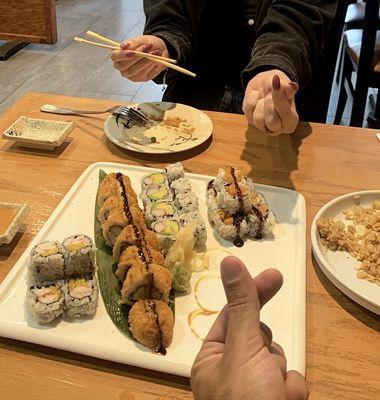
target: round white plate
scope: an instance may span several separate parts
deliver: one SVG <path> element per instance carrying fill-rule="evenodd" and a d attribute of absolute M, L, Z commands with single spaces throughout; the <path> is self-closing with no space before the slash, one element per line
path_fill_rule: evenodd
<path fill-rule="evenodd" d="M 380 315 L 380 286 L 374 283 L 369 282 L 356 276 L 357 271 L 355 267 L 361 263 L 345 252 L 327 250 L 321 241 L 316 225 L 316 221 L 321 217 L 331 218 L 337 220 L 345 221 L 343 211 L 351 208 L 355 205 L 358 205 L 355 201 L 356 196 L 359 196 L 359 205 L 363 206 L 369 206 L 374 200 L 380 200 L 380 190 L 371 190 L 367 191 L 356 192 L 341 196 L 331 201 L 321 208 L 314 218 L 311 228 L 311 238 L 313 253 L 321 269 L 330 281 L 346 295 L 364 307 L 377 314 Z"/>
<path fill-rule="evenodd" d="M 110 115 L 105 122 L 104 128 L 106 136 L 115 144 L 120 147 L 136 152 L 152 154 L 165 154 L 181 152 L 198 146 L 203 143 L 212 135 L 213 125 L 211 119 L 203 112 L 195 108 L 177 103 L 161 102 L 149 102 L 131 105 L 131 107 L 139 109 L 149 116 L 153 115 L 161 119 L 181 118 L 178 129 L 165 125 L 161 122 L 151 120 L 151 127 L 148 128 L 139 126 L 125 127 L 126 120 L 121 116 L 116 123 L 116 116 Z M 152 142 L 152 137 L 156 138 Z"/>

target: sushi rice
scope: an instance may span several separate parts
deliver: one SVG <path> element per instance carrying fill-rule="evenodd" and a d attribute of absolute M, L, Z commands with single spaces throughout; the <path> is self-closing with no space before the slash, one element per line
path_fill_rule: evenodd
<path fill-rule="evenodd" d="M 92 316 L 96 310 L 98 302 L 98 286 L 95 278 L 91 279 L 80 278 L 78 279 L 70 279 L 64 287 L 65 306 L 64 307 L 65 316 L 69 318 L 77 318 L 83 316 Z"/>
<path fill-rule="evenodd" d="M 62 279 L 64 276 L 64 253 L 61 244 L 57 241 L 45 241 L 33 247 L 29 260 L 29 268 L 31 280 L 34 282 L 53 281 L 57 279 Z"/>
<path fill-rule="evenodd" d="M 28 290 L 26 302 L 27 307 L 31 316 L 40 324 L 47 324 L 51 322 L 62 315 L 64 311 L 64 280 L 59 280 L 55 282 L 43 282 L 38 285 L 33 286 Z"/>

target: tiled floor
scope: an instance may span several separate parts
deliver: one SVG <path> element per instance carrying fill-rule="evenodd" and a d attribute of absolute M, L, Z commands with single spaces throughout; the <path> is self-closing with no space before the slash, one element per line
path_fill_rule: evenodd
<path fill-rule="evenodd" d="M 142 6 L 143 0 L 58 0 L 56 4 L 58 25 L 58 42 L 54 45 L 48 45 L 30 44 L 5 62 L 0 62 L 0 114 L 25 93 L 29 91 L 37 91 L 76 96 L 99 98 L 104 98 L 123 101 L 156 101 L 162 98 L 162 87 L 151 82 L 145 83 L 134 83 L 122 77 L 114 70 L 107 50 L 73 42 L 73 37 L 82 34 L 89 29 L 121 42 L 125 37 L 132 37 L 142 32 L 145 19 Z M 332 123 L 336 105 L 337 87 L 334 87 L 329 111 L 328 122 Z M 341 123 L 348 126 L 350 100 Z"/>
<path fill-rule="evenodd" d="M 134 83 L 122 77 L 113 68 L 108 51 L 90 46 L 73 42 L 73 37 L 81 34 L 90 29 L 118 41 L 141 33 L 144 25 L 144 17 L 141 0 L 58 0 L 56 4 L 58 25 L 58 42 L 54 45 L 31 44 L 4 62 L 0 62 L 0 114 L 25 93 L 29 91 L 37 91 L 76 96 L 102 98 L 124 101 L 160 100 L 162 96 L 162 87 L 151 82 L 147 83 Z"/>

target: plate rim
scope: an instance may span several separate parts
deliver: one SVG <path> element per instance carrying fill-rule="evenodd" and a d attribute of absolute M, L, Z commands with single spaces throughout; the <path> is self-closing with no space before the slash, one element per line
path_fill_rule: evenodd
<path fill-rule="evenodd" d="M 104 122 L 103 126 L 103 130 L 106 136 L 112 143 L 121 148 L 134 152 L 142 154 L 175 154 L 188 151 L 192 149 L 196 148 L 206 142 L 213 134 L 214 127 L 212 119 L 203 111 L 191 106 L 184 104 L 176 102 L 169 102 L 159 101 L 155 102 L 144 102 L 132 103 L 128 106 L 138 106 L 142 104 L 160 103 L 167 104 L 177 104 L 181 106 L 195 111 L 200 113 L 207 119 L 210 124 L 210 132 L 206 135 L 204 139 L 195 145 L 185 149 L 173 150 L 158 149 L 154 149 L 154 151 L 149 151 L 149 147 L 147 147 L 147 151 L 145 151 L 141 148 L 132 146 L 132 145 L 119 141 L 112 136 L 109 131 L 106 127 L 109 122 L 114 116 L 113 113 L 109 115 Z"/>
<path fill-rule="evenodd" d="M 329 208 L 345 199 L 351 198 L 357 195 L 361 195 L 378 194 L 380 198 L 380 190 L 373 189 L 373 190 L 356 191 L 339 196 L 331 200 L 322 206 L 314 216 L 311 226 L 311 234 L 310 232 L 311 240 L 312 250 L 319 267 L 328 279 L 340 290 L 352 300 L 380 316 L 380 300 L 377 304 L 372 298 L 370 298 L 360 291 L 354 289 L 344 274 L 334 270 L 322 252 L 318 241 L 319 235 L 316 222 Z"/>

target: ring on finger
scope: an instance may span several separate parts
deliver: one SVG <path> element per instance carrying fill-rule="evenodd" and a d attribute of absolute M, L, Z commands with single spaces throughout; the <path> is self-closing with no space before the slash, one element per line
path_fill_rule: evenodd
<path fill-rule="evenodd" d="M 273 136 L 277 135 L 280 131 L 281 130 L 273 131 L 267 128 L 265 128 L 265 132 L 267 136 Z"/>

